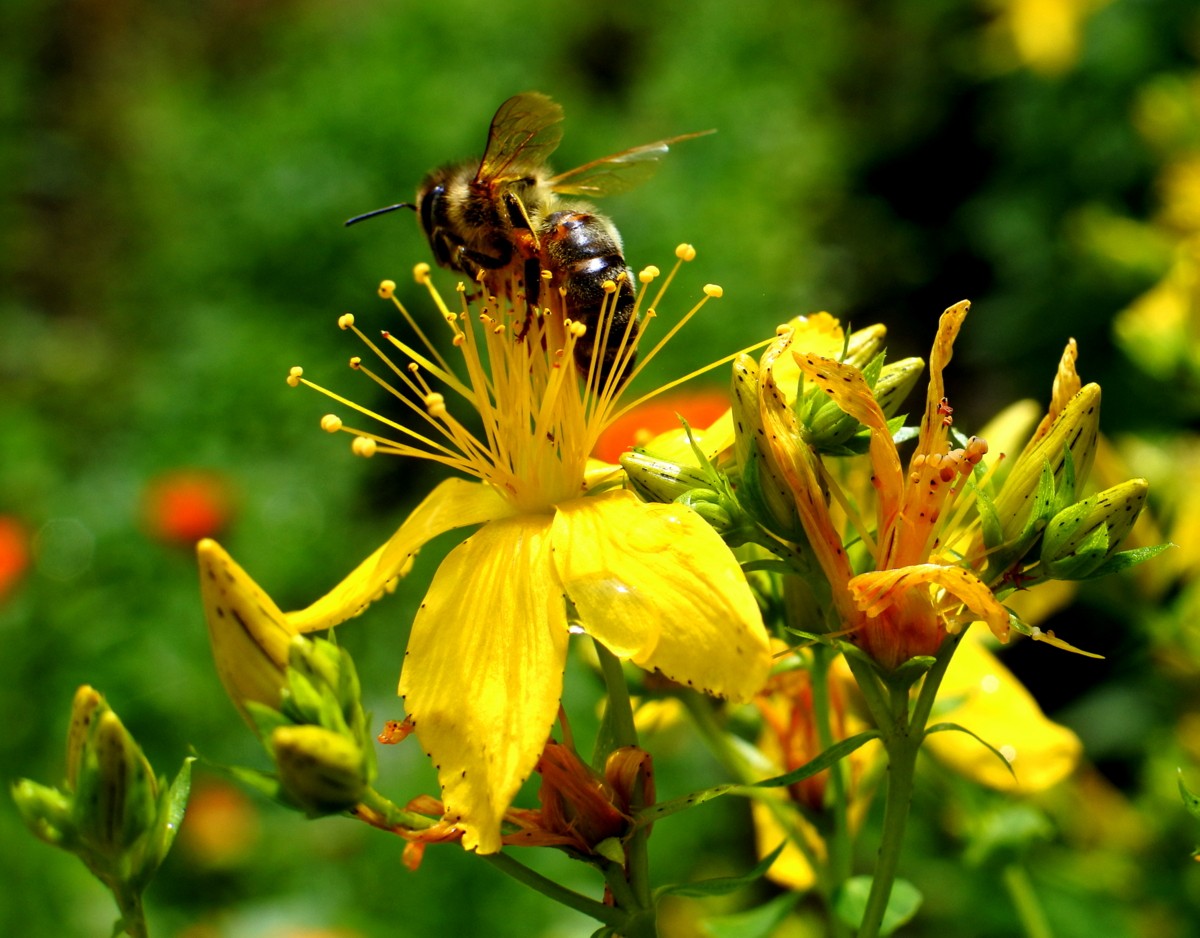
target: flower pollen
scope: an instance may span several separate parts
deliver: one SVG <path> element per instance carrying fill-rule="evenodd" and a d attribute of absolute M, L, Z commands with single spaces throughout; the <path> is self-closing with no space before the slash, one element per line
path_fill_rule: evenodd
<path fill-rule="evenodd" d="M 696 257 L 692 245 L 680 245 L 676 251 L 678 261 L 647 304 L 646 288 L 661 276 L 657 266 L 641 270 L 634 315 L 613 329 L 613 315 L 620 292 L 614 279 L 603 282 L 604 302 L 600 312 L 575 320 L 564 289 L 543 289 L 544 304 L 523 311 L 516 282 L 498 298 L 458 284 L 458 308 L 453 310 L 433 283 L 426 262 L 413 267 L 414 282 L 428 290 L 440 322 L 449 332 L 453 357 L 444 357 L 396 295 L 395 281 L 382 280 L 377 293 L 394 304 L 416 338 L 409 341 L 383 331 L 377 343 L 364 335 L 349 312 L 337 318 L 339 328 L 354 332 L 383 365 L 376 371 L 355 356 L 349 366 L 372 380 L 407 411 L 406 420 L 394 419 L 309 381 L 298 366 L 288 373 L 289 386 L 307 385 L 383 426 L 374 430 L 351 426 L 330 414 L 320 424 L 328 432 L 347 432 L 353 437 L 352 452 L 365 457 L 380 453 L 430 459 L 491 485 L 519 512 L 548 513 L 559 503 L 584 494 L 587 460 L 603 430 L 633 405 L 618 406 L 626 385 L 709 299 L 721 296 L 720 287 L 706 285 L 703 298 L 646 353 L 637 348 L 680 264 Z M 575 365 L 575 346 L 590 334 L 591 345 L 605 353 L 593 355 L 585 376 Z M 454 413 L 463 404 L 479 416 L 464 424 Z M 661 388 L 633 403 L 642 402 L 666 389 Z"/>

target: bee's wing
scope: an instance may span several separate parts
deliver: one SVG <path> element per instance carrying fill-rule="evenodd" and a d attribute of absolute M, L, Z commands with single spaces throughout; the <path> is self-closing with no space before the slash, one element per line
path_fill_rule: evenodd
<path fill-rule="evenodd" d="M 553 191 L 563 194 L 599 197 L 626 191 L 646 180 L 657 170 L 658 162 L 669 150 L 670 146 L 683 141 L 713 133 L 715 129 L 683 135 L 628 149 L 590 162 L 552 177 L 548 182 Z"/>
<path fill-rule="evenodd" d="M 518 177 L 542 166 L 561 141 L 562 131 L 558 125 L 563 116 L 562 107 L 547 96 L 533 91 L 510 97 L 498 109 L 490 125 L 486 148 L 478 171 L 475 178 L 477 182 L 486 182 Z"/>

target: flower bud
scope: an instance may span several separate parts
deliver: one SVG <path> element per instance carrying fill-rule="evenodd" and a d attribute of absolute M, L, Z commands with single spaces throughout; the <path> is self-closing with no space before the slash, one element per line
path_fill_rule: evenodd
<path fill-rule="evenodd" d="M 777 535 L 794 542 L 804 538 L 790 488 L 772 457 L 762 419 L 758 366 L 749 355 L 738 355 L 733 364 L 732 408 L 735 430 L 735 452 L 741 475 L 741 483 L 737 490 L 738 499 L 743 508 L 760 523 Z M 806 446 L 796 433 L 791 445 Z M 786 409 L 786 404 L 779 400 L 779 406 Z M 795 422 L 792 414 L 792 428 Z"/>
<path fill-rule="evenodd" d="M 283 796 L 310 816 L 339 813 L 352 809 L 367 790 L 364 751 L 345 735 L 315 725 L 278 726 L 270 736 L 270 749 L 275 762 Z"/>
<path fill-rule="evenodd" d="M 1091 496 L 1057 513 L 1045 528 L 1041 548 L 1041 559 L 1046 575 L 1058 579 L 1083 579 L 1097 571 L 1117 550 L 1137 519 L 1146 501 L 1149 483 L 1144 479 L 1132 479 Z"/>
<path fill-rule="evenodd" d="M 244 718 L 253 725 L 246 708 L 247 702 L 256 702 L 272 708 L 278 707 L 284 685 L 289 646 L 295 632 L 274 602 L 215 541 L 206 538 L 197 545 L 202 597 L 215 664 L 227 693 Z"/>
<path fill-rule="evenodd" d="M 27 827 L 40 839 L 52 845 L 70 849 L 78 838 L 72 815 L 73 799 L 65 792 L 25 779 L 19 779 L 12 785 L 12 795 L 19 813 Z"/>
<path fill-rule="evenodd" d="M 864 427 L 855 418 L 841 410 L 831 398 L 819 389 L 813 388 L 811 392 L 815 405 L 812 415 L 805 423 L 806 437 L 812 446 L 819 451 L 829 452 L 840 448 Z M 909 358 L 883 366 L 872 388 L 873 393 L 884 415 L 889 417 L 893 416 L 919 379 L 924 369 L 924 361 L 919 358 Z"/>
<path fill-rule="evenodd" d="M 1071 499 L 1087 478 L 1096 453 L 1101 395 L 1100 386 L 1093 383 L 1080 388 L 1053 421 L 1047 431 L 1025 448 L 1010 471 L 993 503 L 989 518 L 984 519 L 985 545 L 991 552 L 988 571 L 1001 576 L 1033 546 L 1051 516 L 1056 501 L 1063 497 L 1063 486 L 1069 483 Z"/>
<path fill-rule="evenodd" d="M 631 487 L 644 501 L 670 503 L 696 489 L 711 490 L 712 481 L 707 471 L 698 467 L 683 466 L 636 451 L 629 451 L 620 457 L 620 465 L 624 468 Z"/>
<path fill-rule="evenodd" d="M 853 331 L 847 340 L 845 356 L 840 359 L 845 363 L 863 369 L 882 351 L 888 329 L 883 324 L 875 324 L 863 328 Z"/>
<path fill-rule="evenodd" d="M 75 805 L 75 816 L 82 838 L 102 854 L 115 857 L 134 844 L 153 824 L 157 811 L 158 786 L 152 770 L 141 750 L 113 711 L 106 709 L 96 720 L 90 741 L 90 750 L 84 750 L 78 772 Z"/>

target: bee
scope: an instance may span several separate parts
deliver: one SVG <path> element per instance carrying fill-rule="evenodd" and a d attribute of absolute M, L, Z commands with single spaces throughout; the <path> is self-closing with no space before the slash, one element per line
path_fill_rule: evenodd
<path fill-rule="evenodd" d="M 544 94 L 528 91 L 505 100 L 492 119 L 482 159 L 435 168 L 419 185 L 414 203 L 401 203 L 351 218 L 346 225 L 400 208 L 413 208 L 438 264 L 478 280 L 489 294 L 507 296 L 514 301 L 522 293 L 531 311 L 537 307 L 545 281 L 563 297 L 563 316 L 588 327 L 575 346 L 575 362 L 582 375 L 603 388 L 620 356 L 628 358 L 620 365 L 625 376 L 634 364 L 625 352 L 637 331 L 633 275 L 624 258 L 621 237 L 613 223 L 586 202 L 560 199 L 564 196 L 599 197 L 625 191 L 651 175 L 671 145 L 714 131 L 691 133 L 624 150 L 553 176 L 546 163 L 561 141 L 562 107 Z M 617 287 L 614 295 L 604 289 L 609 280 Z M 597 357 L 597 343 L 604 343 Z"/>

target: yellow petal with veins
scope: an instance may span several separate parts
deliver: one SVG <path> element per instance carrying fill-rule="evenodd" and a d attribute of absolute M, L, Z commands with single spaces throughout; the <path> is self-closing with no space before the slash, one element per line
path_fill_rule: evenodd
<path fill-rule="evenodd" d="M 758 605 L 732 552 L 702 518 L 686 506 L 642 503 L 629 491 L 618 491 L 560 504 L 553 523 L 554 561 L 561 581 L 587 632 L 617 655 L 647 669 L 658 669 L 671 680 L 717 695 L 745 701 L 763 686 L 770 666 L 767 638 Z"/>
<path fill-rule="evenodd" d="M 326 595 L 304 609 L 287 613 L 288 624 L 296 632 L 308 632 L 329 628 L 360 614 L 385 591 L 392 580 L 406 572 L 406 566 L 425 543 L 448 530 L 481 523 L 511 514 L 512 508 L 490 485 L 459 479 L 448 479 L 437 486 L 413 511 L 404 523 L 388 541 L 374 552 Z"/>
<path fill-rule="evenodd" d="M 447 820 L 463 829 L 463 847 L 493 854 L 501 848 L 501 819 L 543 751 L 559 706 L 568 635 L 565 602 L 553 570 L 550 542 L 550 515 L 521 515 L 490 522 L 454 549 L 441 564 L 414 621 L 398 689 L 419 740 L 437 768 Z"/>
<path fill-rule="evenodd" d="M 1032 696 L 1008 669 L 970 633 L 956 651 L 939 691 L 939 709 L 943 701 L 953 706 L 936 712 L 933 722 L 952 722 L 965 726 L 1000 751 L 1013 766 L 1011 774 L 995 755 L 969 736 L 953 731 L 934 733 L 924 743 L 939 761 L 974 781 L 999 790 L 1029 793 L 1044 790 L 1070 775 L 1082 755 L 1082 743 L 1072 731 L 1047 719 Z"/>

